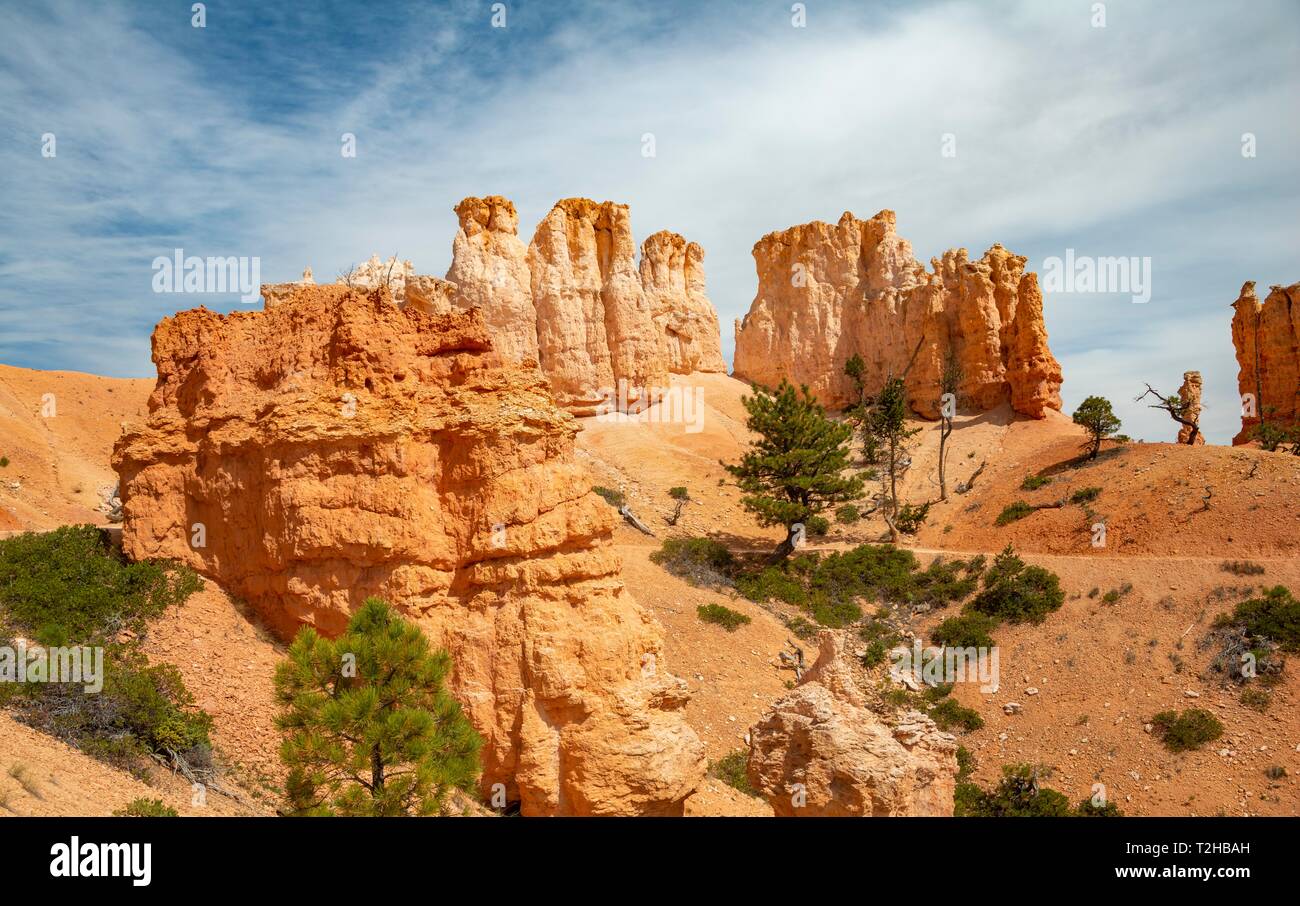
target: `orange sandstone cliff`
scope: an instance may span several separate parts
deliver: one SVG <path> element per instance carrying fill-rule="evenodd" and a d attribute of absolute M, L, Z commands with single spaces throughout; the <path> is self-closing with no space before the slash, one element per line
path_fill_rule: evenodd
<path fill-rule="evenodd" d="M 1255 282 L 1249 281 L 1244 284 L 1237 300 L 1233 303 L 1232 336 L 1239 368 L 1238 384 L 1243 400 L 1242 429 L 1233 439 L 1234 444 L 1247 443 L 1262 419 L 1285 425 L 1300 425 L 1300 282 L 1286 287 L 1272 286 L 1266 299 L 1261 304 L 1255 292 Z"/>
<path fill-rule="evenodd" d="M 378 595 L 396 604 L 455 659 L 452 689 L 485 739 L 483 789 L 500 782 L 525 815 L 676 814 L 704 774 L 702 744 L 684 722 L 685 685 L 664 670 L 659 626 L 624 590 L 611 540 L 613 511 L 590 492 L 592 480 L 574 456 L 575 422 L 553 404 L 537 367 L 510 363 L 494 351 L 481 309 L 432 315 L 415 304 L 395 305 L 387 285 L 373 289 L 303 284 L 262 311 L 221 315 L 199 308 L 162 320 L 152 338 L 158 377 L 146 424 L 128 426 L 114 448 L 114 466 L 121 478 L 124 547 L 132 557 L 169 557 L 187 563 L 249 602 L 284 637 L 306 624 L 336 635 L 366 596 Z"/>
<path fill-rule="evenodd" d="M 921 416 L 936 418 L 940 407 L 940 381 L 948 355 L 953 357 L 963 372 L 958 394 L 962 406 L 989 409 L 1007 400 L 1017 412 L 1041 419 L 1048 409 L 1060 409 L 1061 370 L 1047 345 L 1042 296 L 1035 273 L 1025 271 L 1026 259 L 996 244 L 975 262 L 964 249 L 951 250 L 931 262 L 932 273 L 914 259 L 910 244 L 895 233 L 895 213 L 885 210 L 865 222 L 846 212 L 835 225 L 817 221 L 766 235 L 753 248 L 760 285 L 749 312 L 736 326 L 735 376 L 772 388 L 784 378 L 807 385 L 826 406 L 838 409 L 852 402 L 852 386 L 843 364 L 856 353 L 864 360 L 867 387 L 878 387 L 888 375 L 906 375 L 910 407 Z"/>

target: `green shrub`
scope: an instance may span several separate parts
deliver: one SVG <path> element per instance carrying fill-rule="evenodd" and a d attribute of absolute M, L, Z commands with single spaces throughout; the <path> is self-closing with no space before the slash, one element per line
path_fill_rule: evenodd
<path fill-rule="evenodd" d="M 860 607 L 851 600 L 833 598 L 821 591 L 815 591 L 809 596 L 808 609 L 815 620 L 823 626 L 830 628 L 843 628 L 859 620 L 862 615 Z"/>
<path fill-rule="evenodd" d="M 1251 687 L 1242 690 L 1239 701 L 1245 706 L 1262 713 L 1267 711 L 1270 706 L 1272 696 L 1268 691 Z"/>
<path fill-rule="evenodd" d="M 778 566 L 769 566 L 758 572 L 737 577 L 735 584 L 738 591 L 746 598 L 757 603 L 776 600 L 797 606 L 807 605 L 808 596 L 802 583 L 796 578 L 791 576 Z"/>
<path fill-rule="evenodd" d="M 940 623 L 931 633 L 931 640 L 938 645 L 956 648 L 980 647 L 991 648 L 995 644 L 989 632 L 996 627 L 998 621 L 984 614 L 972 612 L 949 618 Z"/>
<path fill-rule="evenodd" d="M 1036 624 L 1043 622 L 1047 614 L 1061 608 L 1065 597 L 1056 575 L 1040 567 L 1026 566 L 1009 545 L 996 558 L 984 577 L 982 591 L 967 605 L 970 610 L 1013 623 L 1030 622 Z"/>
<path fill-rule="evenodd" d="M 978 713 L 974 709 L 963 706 L 951 698 L 945 698 L 932 708 L 928 713 L 940 729 L 946 731 L 953 729 L 958 729 L 962 732 L 969 732 L 984 727 L 984 722 Z"/>
<path fill-rule="evenodd" d="M 733 632 L 741 626 L 751 623 L 751 618 L 743 614 L 719 604 L 711 603 L 704 605 L 700 605 L 697 609 L 697 614 L 702 621 L 721 626 L 729 632 Z"/>
<path fill-rule="evenodd" d="M 1221 565 L 1221 570 L 1239 576 L 1256 575 L 1263 574 L 1265 570 L 1264 566 L 1248 561 L 1224 561 Z"/>
<path fill-rule="evenodd" d="M 734 567 L 734 558 L 726 547 L 715 539 L 703 537 L 666 538 L 659 550 L 652 553 L 650 559 L 670 573 L 698 586 L 711 587 L 730 584 L 730 575 Z"/>
<path fill-rule="evenodd" d="M 1031 491 L 1039 489 L 1051 483 L 1052 478 L 1044 476 L 1026 475 L 1020 486 L 1022 490 Z"/>
<path fill-rule="evenodd" d="M 1091 799 L 1086 798 L 1080 802 L 1075 811 L 1077 817 L 1123 817 L 1123 812 L 1110 800 L 1099 806 L 1093 803 Z"/>
<path fill-rule="evenodd" d="M 821 537 L 826 535 L 830 529 L 830 522 L 824 517 L 817 515 L 808 518 L 805 523 L 805 528 L 808 535 L 814 537 Z"/>
<path fill-rule="evenodd" d="M 1000 526 L 1004 526 L 1024 518 L 1034 512 L 1035 508 L 1029 504 L 1021 500 L 1017 500 L 1004 508 L 995 520 L 995 525 Z"/>
<path fill-rule="evenodd" d="M 1210 712 L 1196 708 L 1189 708 L 1180 713 L 1170 710 L 1158 713 L 1151 720 L 1153 731 L 1171 752 L 1180 752 L 1198 749 L 1203 744 L 1219 738 L 1223 732 L 1223 726 Z"/>
<path fill-rule="evenodd" d="M 612 506 L 621 510 L 626 504 L 626 499 L 622 492 L 601 486 L 594 486 L 591 490 Z"/>
<path fill-rule="evenodd" d="M 819 627 L 815 624 L 801 617 L 796 616 L 788 620 L 786 626 L 794 636 L 802 640 L 808 640 L 816 637 L 819 631 Z"/>
<path fill-rule="evenodd" d="M 10 461 L 7 457 L 0 456 L 0 468 L 4 468 L 8 466 Z"/>
<path fill-rule="evenodd" d="M 689 499 L 689 494 L 687 488 L 684 486 L 673 486 L 668 492 L 670 497 L 676 500 L 685 500 Z"/>
<path fill-rule="evenodd" d="M 1082 504 L 1094 501 L 1099 497 L 1102 489 L 1099 487 L 1087 487 L 1074 491 L 1070 498 L 1071 504 Z"/>
<path fill-rule="evenodd" d="M 0 541 L 0 605 L 6 627 L 32 637 L 89 643 L 115 636 L 122 630 L 136 631 L 171 605 L 181 603 L 202 586 L 196 574 L 188 568 L 150 561 L 128 562 L 110 545 L 107 533 L 89 525 L 67 526 L 43 533 L 29 532 Z"/>
<path fill-rule="evenodd" d="M 855 505 L 850 503 L 842 505 L 836 510 L 835 515 L 836 521 L 842 524 L 853 524 L 860 520 L 860 513 L 859 508 Z"/>
<path fill-rule="evenodd" d="M 905 504 L 899 508 L 894 518 L 895 524 L 899 531 L 905 534 L 916 535 L 926 520 L 932 504 L 928 502 L 920 505 Z"/>
<path fill-rule="evenodd" d="M 756 797 L 760 795 L 750 784 L 747 775 L 748 753 L 742 749 L 732 752 L 708 765 L 708 774 L 746 795 Z"/>
<path fill-rule="evenodd" d="M 46 533 L 26 533 L 0 542 L 0 641 L 21 633 L 46 645 L 103 647 L 103 686 L 97 694 L 87 694 L 80 683 L 0 684 L 0 702 L 9 706 L 26 723 L 65 740 L 92 755 L 133 771 L 143 766 L 149 755 L 181 757 L 196 772 L 211 768 L 210 716 L 196 708 L 178 670 L 170 664 L 151 664 L 140 651 L 139 640 L 147 624 L 170 606 L 180 604 L 201 586 L 192 570 L 157 562 L 128 562 L 108 542 L 106 533 L 86 525 L 65 527 Z"/>
<path fill-rule="evenodd" d="M 1230 617 L 1222 616 L 1216 621 L 1215 626 L 1236 625 L 1252 640 L 1269 640 L 1286 652 L 1300 652 L 1300 601 L 1294 598 L 1286 587 L 1280 585 L 1264 590 L 1263 596 L 1249 599 L 1238 603 Z"/>
<path fill-rule="evenodd" d="M 1039 771 L 1027 764 L 1003 766 L 1003 778 L 998 786 L 986 792 L 974 783 L 966 782 L 957 784 L 954 800 L 954 817 L 1069 817 L 1075 814 L 1067 798 L 1057 791 L 1039 786 Z"/>
<path fill-rule="evenodd" d="M 958 745 L 956 752 L 956 758 L 958 767 L 958 771 L 956 775 L 956 782 L 961 783 L 966 782 L 977 766 L 977 761 L 975 756 L 964 746 Z"/>
<path fill-rule="evenodd" d="M 136 817 L 153 818 L 178 817 L 178 812 L 173 808 L 165 804 L 161 799 L 139 798 L 133 800 L 126 806 L 113 812 L 114 817 Z"/>

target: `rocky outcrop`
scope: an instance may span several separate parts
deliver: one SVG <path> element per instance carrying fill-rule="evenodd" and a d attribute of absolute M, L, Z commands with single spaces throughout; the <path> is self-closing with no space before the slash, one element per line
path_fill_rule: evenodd
<path fill-rule="evenodd" d="M 1300 425 L 1300 282 L 1286 287 L 1273 285 L 1267 297 L 1261 304 L 1255 292 L 1255 282 L 1249 281 L 1244 284 L 1237 300 L 1233 303 L 1232 336 L 1239 368 L 1238 384 L 1243 400 L 1242 429 L 1233 439 L 1234 445 L 1249 442 L 1256 427 L 1264 420 L 1286 426 Z"/>
<path fill-rule="evenodd" d="M 957 769 L 955 740 L 918 712 L 910 712 L 892 728 L 868 708 L 841 634 L 824 629 L 819 637 L 819 657 L 792 692 L 777 701 L 772 710 L 751 729 L 747 773 L 749 782 L 767 798 L 777 816 L 813 817 L 952 816 Z"/>
<path fill-rule="evenodd" d="M 627 206 L 610 202 L 597 203 L 586 199 L 564 199 L 554 206 L 538 227 L 528 250 L 533 300 L 536 308 L 539 358 L 558 403 L 576 414 L 590 415 L 625 382 L 628 402 L 645 401 L 647 393 L 667 386 L 667 371 L 651 316 L 650 304 L 642 288 L 634 260 L 635 251 Z"/>
<path fill-rule="evenodd" d="M 1201 374 L 1197 371 L 1184 372 L 1184 380 L 1179 389 L 1180 412 L 1184 419 L 1198 425 L 1202 406 L 1202 397 L 1203 383 Z M 1198 429 L 1194 432 L 1190 425 L 1180 425 L 1177 441 L 1181 444 L 1201 445 L 1205 444 L 1204 435 Z"/>
<path fill-rule="evenodd" d="M 485 739 L 483 789 L 500 782 L 526 815 L 681 814 L 683 801 L 703 777 L 702 745 L 684 721 L 685 684 L 665 672 L 659 626 L 624 590 L 611 540 L 613 511 L 591 492 L 592 478 L 574 458 L 575 421 L 555 406 L 536 366 L 508 363 L 495 351 L 481 309 L 434 316 L 413 305 L 397 306 L 383 283 L 371 291 L 343 285 L 305 286 L 265 310 L 221 315 L 200 308 L 162 320 L 152 338 L 158 377 L 146 424 L 127 427 L 113 452 L 124 510 L 123 544 L 130 557 L 171 557 L 192 566 L 250 604 L 285 638 L 305 624 L 335 635 L 367 596 L 378 595 L 399 607 L 455 660 L 451 688 Z"/>
<path fill-rule="evenodd" d="M 445 278 L 455 285 L 454 304 L 461 309 L 481 308 L 492 334 L 494 347 L 506 357 L 519 361 L 538 361 L 537 314 L 533 301 L 527 248 L 517 235 L 518 217 L 513 203 L 499 195 L 485 198 L 466 198 L 455 207 L 460 227 L 453 241 L 453 259 Z"/>
<path fill-rule="evenodd" d="M 655 334 L 661 342 L 661 352 L 669 372 L 681 374 L 696 372 L 726 373 L 727 368 L 721 352 L 718 317 L 706 294 L 703 267 L 704 250 L 696 243 L 688 243 L 680 234 L 661 230 L 647 238 L 641 247 L 640 282 L 650 302 Z"/>
<path fill-rule="evenodd" d="M 951 250 L 932 262 L 932 273 L 915 260 L 909 243 L 895 233 L 895 213 L 885 210 L 865 222 L 846 212 L 835 225 L 817 221 L 766 235 L 753 248 L 760 286 L 748 315 L 736 325 L 735 376 L 774 388 L 783 378 L 809 387 L 825 406 L 838 409 L 852 402 L 852 384 L 844 372 L 844 363 L 855 354 L 863 357 L 867 387 L 879 387 L 889 375 L 905 375 L 911 409 L 923 417 L 937 417 L 940 409 L 940 381 L 949 357 L 962 369 L 958 395 L 961 406 L 983 410 L 1007 401 L 1019 413 L 1041 419 L 1048 409 L 1060 409 L 1061 370 L 1047 345 L 1042 296 L 1035 273 L 1025 273 L 1026 259 L 996 244 L 975 262 L 964 249 Z"/>

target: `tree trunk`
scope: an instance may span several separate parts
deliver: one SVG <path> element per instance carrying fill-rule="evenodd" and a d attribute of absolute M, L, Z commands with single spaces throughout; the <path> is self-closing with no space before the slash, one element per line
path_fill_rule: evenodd
<path fill-rule="evenodd" d="M 379 744 L 375 744 L 372 749 L 372 796 L 378 794 L 384 788 L 384 764 L 381 756 Z"/>
<path fill-rule="evenodd" d="M 952 430 L 951 420 L 944 418 L 941 423 L 940 443 L 939 454 L 939 479 L 941 492 L 940 501 L 947 501 L 947 495 L 945 471 L 946 442 Z"/>
<path fill-rule="evenodd" d="M 775 564 L 784 561 L 795 549 L 794 539 L 796 538 L 797 534 L 794 528 L 795 523 L 787 527 L 787 536 L 776 549 L 769 559 L 769 563 Z"/>

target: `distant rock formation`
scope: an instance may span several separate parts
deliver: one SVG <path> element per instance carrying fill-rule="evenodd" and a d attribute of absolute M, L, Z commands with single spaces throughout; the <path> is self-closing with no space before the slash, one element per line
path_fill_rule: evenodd
<path fill-rule="evenodd" d="M 432 315 L 478 307 L 483 312 L 493 347 L 509 360 L 539 362 L 558 404 L 577 416 L 592 415 L 606 407 L 640 407 L 669 385 L 668 375 L 724 371 L 717 314 L 706 295 L 702 247 L 666 230 L 654 234 L 643 242 L 639 270 L 627 205 L 571 197 L 557 202 L 537 228 L 528 247 L 518 238 L 518 217 L 513 202 L 500 196 L 466 197 L 454 208 L 460 222 L 446 279 L 416 274 L 410 261 L 373 257 L 340 276 L 338 283 L 366 289 L 385 283 L 398 307 L 410 303 Z M 293 293 L 303 282 L 262 285 L 262 295 L 270 307 Z"/>
<path fill-rule="evenodd" d="M 1202 393 L 1203 385 L 1201 373 L 1197 371 L 1184 372 L 1184 380 L 1178 391 L 1182 414 L 1186 419 L 1198 424 L 1202 407 Z M 1205 441 L 1203 432 L 1197 430 L 1193 439 L 1193 427 L 1181 424 L 1178 435 L 1178 444 L 1204 445 Z"/>
<path fill-rule="evenodd" d="M 517 236 L 518 217 L 512 202 L 498 195 L 484 198 L 465 198 L 455 208 L 460 227 L 453 241 L 453 258 L 445 278 L 454 285 L 453 303 L 460 309 L 480 308 L 491 331 L 494 347 L 505 356 L 516 361 L 538 361 L 537 314 L 533 299 L 527 247 Z"/>
<path fill-rule="evenodd" d="M 265 309 L 222 315 L 200 308 L 162 320 L 152 336 L 158 375 L 146 424 L 128 426 L 113 450 L 124 514 L 123 545 L 131 558 L 170 557 L 192 566 L 250 604 L 286 639 L 303 624 L 336 635 L 365 598 L 374 594 L 395 604 L 454 658 L 451 689 L 485 740 L 483 791 L 500 782 L 526 815 L 676 815 L 704 775 L 703 746 L 684 720 L 685 684 L 665 671 L 659 625 L 625 592 L 612 542 L 613 510 L 591 492 L 592 477 L 574 455 L 575 422 L 553 404 L 537 366 L 507 362 L 494 350 L 482 308 L 431 315 L 412 302 L 407 274 L 405 306 L 394 305 L 388 279 L 374 288 L 303 284 Z"/>
<path fill-rule="evenodd" d="M 634 260 L 635 252 L 627 206 L 611 202 L 597 203 L 587 199 L 564 199 L 556 204 L 538 226 L 528 250 L 533 302 L 536 308 L 539 358 L 557 402 L 576 414 L 591 415 L 625 381 L 629 403 L 640 401 L 649 393 L 668 384 L 667 369 L 651 315 L 650 303 L 643 291 Z"/>
<path fill-rule="evenodd" d="M 891 728 L 867 707 L 840 633 L 824 629 L 819 636 L 819 658 L 791 693 L 785 696 L 751 729 L 747 773 L 749 782 L 765 796 L 777 816 L 820 817 L 952 816 L 957 769 L 955 738 L 938 730 L 932 720 L 918 712 L 909 712 L 901 723 Z"/>
<path fill-rule="evenodd" d="M 1247 281 L 1233 305 L 1232 336 L 1239 368 L 1238 387 L 1243 399 L 1241 431 L 1232 439 L 1234 444 L 1249 443 L 1256 427 L 1264 420 L 1290 426 L 1300 424 L 1300 282 L 1286 287 L 1274 285 L 1262 304 L 1256 296 L 1254 281 Z"/>
<path fill-rule="evenodd" d="M 842 369 L 855 353 L 864 359 L 866 385 L 878 388 L 887 376 L 906 374 L 910 407 L 922 417 L 939 417 L 941 380 L 947 355 L 953 355 L 963 371 L 958 395 L 961 406 L 984 410 L 1006 401 L 1019 413 L 1041 419 L 1048 409 L 1060 409 L 1061 371 L 1048 346 L 1037 274 L 1025 272 L 1026 259 L 996 244 L 974 263 L 965 249 L 950 250 L 931 262 L 933 274 L 913 258 L 910 244 L 895 233 L 895 213 L 886 209 L 865 222 L 846 212 L 835 225 L 817 221 L 766 235 L 753 248 L 760 286 L 747 316 L 736 324 L 735 376 L 774 388 L 784 378 L 807 385 L 825 406 L 838 409 L 852 402 L 853 385 Z"/>
<path fill-rule="evenodd" d="M 640 278 L 643 289 L 650 299 L 655 331 L 661 342 L 662 354 L 671 373 L 684 374 L 695 372 L 726 373 L 727 367 L 721 352 L 718 316 L 706 294 L 703 266 L 704 251 L 700 246 L 673 232 L 660 231 L 647 238 L 641 247 Z"/>

